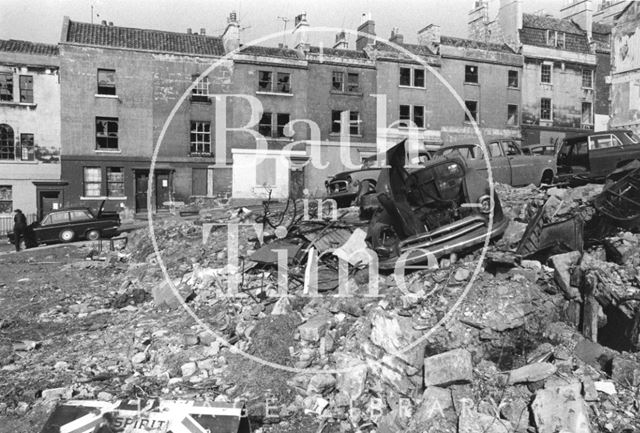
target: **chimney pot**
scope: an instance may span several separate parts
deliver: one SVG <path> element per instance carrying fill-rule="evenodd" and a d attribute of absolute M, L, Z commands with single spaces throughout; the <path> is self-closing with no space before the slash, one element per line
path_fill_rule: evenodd
<path fill-rule="evenodd" d="M 107 26 L 107 22 L 106 20 L 102 20 L 101 23 L 103 26 Z"/>
<path fill-rule="evenodd" d="M 108 25 L 112 27 L 113 26 L 113 22 L 109 21 Z"/>
<path fill-rule="evenodd" d="M 192 28 L 187 28 L 187 34 L 191 35 L 192 33 Z"/>
<path fill-rule="evenodd" d="M 361 34 L 366 34 L 374 36 L 376 35 L 375 30 L 375 22 L 371 18 L 371 13 L 363 13 L 361 17 L 361 23 L 357 29 L 359 33 L 356 40 L 356 48 L 359 52 L 369 45 L 374 44 L 375 39 L 363 35 Z"/>

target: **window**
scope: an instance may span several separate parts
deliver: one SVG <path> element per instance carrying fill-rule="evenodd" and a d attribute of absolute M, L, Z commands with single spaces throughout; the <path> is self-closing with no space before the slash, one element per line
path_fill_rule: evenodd
<path fill-rule="evenodd" d="M 259 71 L 259 77 L 258 90 L 261 91 L 267 92 L 271 91 L 272 76 L 272 72 L 268 71 Z"/>
<path fill-rule="evenodd" d="M 70 220 L 70 221 L 74 222 L 75 221 L 84 221 L 92 219 L 92 218 L 88 213 L 87 211 L 81 210 L 74 210 L 69 212 Z"/>
<path fill-rule="evenodd" d="M 29 133 L 20 134 L 21 159 L 21 160 L 26 161 L 32 161 L 35 159 L 34 150 L 34 135 Z"/>
<path fill-rule="evenodd" d="M 403 86 L 417 87 L 424 88 L 425 86 L 425 73 L 424 69 L 420 69 L 408 68 L 400 67 L 400 85 Z"/>
<path fill-rule="evenodd" d="M 359 112 L 355 111 L 350 111 L 350 125 L 349 129 L 350 135 L 361 135 L 361 127 L 360 129 L 361 123 L 360 116 Z"/>
<path fill-rule="evenodd" d="M 358 92 L 360 91 L 359 82 L 359 74 L 355 73 L 348 73 L 347 76 L 348 80 L 347 81 L 347 91 L 353 93 Z"/>
<path fill-rule="evenodd" d="M 605 135 L 589 137 L 589 149 L 594 149 L 592 150 L 611 148 L 617 146 L 621 146 L 621 143 L 617 139 L 617 138 L 609 134 Z"/>
<path fill-rule="evenodd" d="M 197 75 L 192 77 L 195 82 L 197 80 L 195 87 L 192 90 L 191 100 L 197 102 L 208 102 L 209 100 L 210 83 L 208 77 L 208 76 L 203 77 L 202 79 L 198 80 L 199 75 Z"/>
<path fill-rule="evenodd" d="M 593 75 L 592 70 L 587 69 L 583 69 L 582 72 L 582 87 L 585 88 L 591 89 L 593 86 Z"/>
<path fill-rule="evenodd" d="M 581 124 L 584 125 L 589 126 L 593 124 L 592 117 L 592 104 L 589 102 L 582 102 L 582 107 Z"/>
<path fill-rule="evenodd" d="M 349 135 L 361 135 L 361 121 L 359 112 L 355 111 L 349 111 Z M 340 133 L 342 124 L 341 117 L 342 111 L 338 110 L 332 110 L 331 133 Z"/>
<path fill-rule="evenodd" d="M 290 73 L 280 72 L 274 73 L 270 71 L 259 71 L 258 91 L 264 92 L 287 93 L 291 93 L 291 85 L 290 81 L 291 75 Z"/>
<path fill-rule="evenodd" d="M 505 154 L 505 155 L 510 156 L 518 155 L 521 153 L 520 152 L 517 146 L 511 141 L 504 141 L 506 142 L 502 142 L 502 147 Z"/>
<path fill-rule="evenodd" d="M 49 220 L 46 224 L 55 224 L 66 223 L 70 222 L 69 212 L 58 212 L 51 214 Z"/>
<path fill-rule="evenodd" d="M 540 119 L 543 120 L 552 120 L 552 108 L 551 99 L 549 98 L 541 98 L 540 111 Z"/>
<path fill-rule="evenodd" d="M 115 70 L 105 69 L 98 69 L 97 74 L 97 94 L 102 95 L 116 95 L 115 74 Z"/>
<path fill-rule="evenodd" d="M 412 126 L 420 128 L 425 128 L 425 110 L 424 106 L 404 105 L 400 105 L 399 112 L 399 127 L 407 127 Z M 410 123 L 413 122 L 413 125 Z"/>
<path fill-rule="evenodd" d="M 344 73 L 342 72 L 334 71 L 332 75 L 332 89 L 336 91 L 344 91 Z"/>
<path fill-rule="evenodd" d="M 266 157 L 257 165 L 256 170 L 256 184 L 262 186 L 268 187 L 276 185 L 276 159 L 274 158 Z"/>
<path fill-rule="evenodd" d="M 102 171 L 100 167 L 84 167 L 84 197 L 97 197 L 101 196 L 102 175 Z"/>
<path fill-rule="evenodd" d="M 8 185 L 0 185 L 0 214 L 5 213 L 9 213 L 13 212 L 12 191 L 12 186 Z"/>
<path fill-rule="evenodd" d="M 119 167 L 107 167 L 107 196 L 114 197 L 124 197 L 124 173 L 123 168 Z"/>
<path fill-rule="evenodd" d="M 190 153 L 193 155 L 211 155 L 211 137 L 210 122 L 200 121 L 191 121 L 190 142 Z"/>
<path fill-rule="evenodd" d="M 280 138 L 286 137 L 284 133 L 285 125 L 290 121 L 290 114 L 286 113 L 274 113 L 264 112 L 259 124 L 258 129 L 259 133 L 265 137 Z"/>
<path fill-rule="evenodd" d="M 541 82 L 544 83 L 551 83 L 551 77 L 552 65 L 547 63 L 543 63 L 541 66 Z"/>
<path fill-rule="evenodd" d="M 465 105 L 467 109 L 470 113 L 472 118 L 477 122 L 478 120 L 478 105 L 477 101 L 465 101 Z M 466 112 L 465 113 L 465 121 L 470 122 L 471 120 Z"/>
<path fill-rule="evenodd" d="M 13 101 L 13 75 L 10 73 L 0 73 L 0 101 Z"/>
<path fill-rule="evenodd" d="M 478 83 L 478 67 L 474 65 L 465 65 L 465 82 L 468 83 Z"/>
<path fill-rule="evenodd" d="M 96 150 L 118 150 L 118 119 L 116 118 L 96 117 Z"/>
<path fill-rule="evenodd" d="M 499 142 L 492 142 L 487 145 L 490 155 L 493 157 L 497 157 L 504 156 L 502 148 Z"/>
<path fill-rule="evenodd" d="M 508 87 L 514 88 L 518 88 L 519 86 L 519 75 L 517 70 L 509 70 L 508 73 Z"/>
<path fill-rule="evenodd" d="M 0 124 L 0 159 L 15 159 L 15 152 L 14 133 L 12 128 L 8 125 L 4 124 Z"/>
<path fill-rule="evenodd" d="M 559 32 L 551 30 L 546 30 L 546 45 L 557 48 L 564 49 L 566 44 L 566 34 L 563 32 Z"/>
<path fill-rule="evenodd" d="M 34 103 L 33 90 L 33 76 L 27 75 L 20 75 L 19 79 L 20 93 L 20 103 Z"/>
<path fill-rule="evenodd" d="M 507 104 L 507 109 L 507 125 L 518 125 L 518 105 Z"/>

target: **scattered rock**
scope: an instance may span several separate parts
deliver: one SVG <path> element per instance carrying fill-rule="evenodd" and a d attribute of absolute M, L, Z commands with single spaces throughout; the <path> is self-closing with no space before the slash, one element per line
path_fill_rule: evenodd
<path fill-rule="evenodd" d="M 530 364 L 511 371 L 508 380 L 509 384 L 536 382 L 545 379 L 555 373 L 557 369 L 553 364 L 544 362 Z"/>
<path fill-rule="evenodd" d="M 589 413 L 588 408 L 581 395 L 581 385 L 578 383 L 573 385 L 561 386 L 538 390 L 531 406 L 534 417 L 536 428 L 539 433 L 556 433 L 561 431 L 565 432 L 580 433 L 590 433 Z"/>
<path fill-rule="evenodd" d="M 330 327 L 332 316 L 330 313 L 321 313 L 314 316 L 298 327 L 298 330 L 300 334 L 300 338 L 305 341 L 318 342 L 326 330 Z"/>
<path fill-rule="evenodd" d="M 472 380 L 473 371 L 471 355 L 466 349 L 457 349 L 451 351 L 432 356 L 424 359 L 424 385 L 428 387 L 431 386 L 445 386 L 453 383 L 468 382 Z"/>
<path fill-rule="evenodd" d="M 573 251 L 567 253 L 555 255 L 549 258 L 553 268 L 555 269 L 554 274 L 555 281 L 568 299 L 576 299 L 580 298 L 580 292 L 578 288 L 571 286 L 570 282 L 571 280 L 571 268 L 576 265 L 580 259 L 581 255 L 579 251 Z"/>

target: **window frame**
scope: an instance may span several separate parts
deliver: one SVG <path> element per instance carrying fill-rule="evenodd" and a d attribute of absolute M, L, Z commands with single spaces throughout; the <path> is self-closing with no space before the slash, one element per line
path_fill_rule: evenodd
<path fill-rule="evenodd" d="M 97 70 L 96 79 L 97 89 L 96 94 L 102 96 L 117 96 L 116 71 L 115 69 L 99 68 Z M 111 85 L 108 81 L 106 85 L 101 85 L 101 79 L 100 81 L 101 72 L 106 74 L 111 73 L 113 74 L 113 82 Z M 108 91 L 102 91 L 106 89 Z"/>
<path fill-rule="evenodd" d="M 102 197 L 102 185 L 103 181 L 102 177 L 102 167 L 98 166 L 84 166 L 83 169 L 83 197 Z M 94 180 L 96 179 L 89 180 L 87 175 L 90 170 L 97 170 L 99 180 Z M 93 185 L 97 185 L 98 187 L 97 194 L 89 193 L 90 191 L 89 187 Z"/>
<path fill-rule="evenodd" d="M 398 124 L 400 128 L 409 128 L 409 124 L 403 125 L 402 122 L 405 121 L 411 121 L 418 128 L 424 129 L 426 124 L 426 105 L 404 104 L 400 104 L 398 112 L 399 114 L 398 120 L 399 120 Z M 416 108 L 422 108 L 422 122 L 419 124 L 416 120 Z M 403 107 L 409 108 L 408 117 L 403 118 L 402 111 Z"/>
<path fill-rule="evenodd" d="M 506 125 L 513 126 L 515 126 L 519 125 L 519 105 L 517 104 L 507 104 L 507 120 Z M 509 123 L 510 116 L 510 112 L 512 107 L 515 107 L 515 119 L 513 123 Z"/>
<path fill-rule="evenodd" d="M 540 120 L 543 121 L 553 121 L 553 107 L 552 98 L 546 98 L 542 97 L 544 98 L 540 98 Z M 545 109 L 543 106 L 543 102 L 546 102 L 544 101 L 548 101 L 549 105 L 548 110 L 549 114 L 548 118 L 543 117 L 543 113 Z"/>
<path fill-rule="evenodd" d="M 285 139 L 290 138 L 285 135 L 285 127 L 290 121 L 291 117 L 291 113 L 275 112 L 268 112 L 264 111 L 258 124 L 258 131 L 263 137 L 273 139 Z M 269 117 L 269 122 L 262 121 L 266 118 L 264 117 Z M 268 135 L 264 130 L 268 128 Z M 281 122 L 286 118 L 286 122 Z"/>
<path fill-rule="evenodd" d="M 593 69 L 583 68 L 582 71 L 582 88 L 585 89 L 593 89 Z M 588 86 L 585 86 L 585 73 L 588 73 Z"/>
<path fill-rule="evenodd" d="M 356 72 L 347 72 L 346 77 L 347 78 L 346 83 L 346 92 L 349 93 L 358 93 L 361 91 L 360 82 L 360 74 Z M 356 77 L 355 84 L 354 86 L 351 82 L 351 78 Z"/>
<path fill-rule="evenodd" d="M 20 133 L 20 160 L 25 161 L 35 161 L 35 138 L 33 133 Z M 25 148 L 27 152 L 26 159 L 25 156 Z M 29 142 L 30 140 L 30 144 L 25 144 L 25 142 Z"/>
<path fill-rule="evenodd" d="M 549 62 L 543 62 L 542 64 L 541 62 L 540 73 L 540 83 L 548 85 L 553 84 L 553 64 Z M 545 75 L 545 68 L 549 68 L 548 75 L 548 81 L 544 81 Z"/>
<path fill-rule="evenodd" d="M 12 72 L 0 72 L 0 102 L 14 102 L 14 77 Z"/>
<path fill-rule="evenodd" d="M 593 126 L 594 124 L 593 107 L 593 103 L 588 101 L 583 101 L 581 104 L 581 126 Z M 589 122 L 584 122 L 584 110 L 586 105 L 588 105 L 589 109 Z"/>
<path fill-rule="evenodd" d="M 471 64 L 465 64 L 465 74 L 464 83 L 467 84 L 479 84 L 479 68 L 477 65 Z M 475 69 L 475 71 L 471 70 L 470 69 L 470 68 Z"/>
<path fill-rule="evenodd" d="M 119 151 L 119 118 L 115 117 L 106 117 L 96 116 L 95 121 L 95 134 L 96 144 L 95 151 Z M 106 122 L 107 131 L 101 133 L 104 135 L 99 135 L 98 128 L 98 122 Z M 116 126 L 115 137 L 109 135 L 110 133 L 108 126 L 114 122 Z M 103 146 L 99 145 L 99 138 L 106 139 L 107 146 Z M 109 144 L 115 140 L 115 147 Z"/>
<path fill-rule="evenodd" d="M 508 70 L 507 83 L 507 87 L 510 88 L 517 89 L 520 87 L 519 84 L 519 71 L 517 70 Z M 515 85 L 512 85 L 512 79 L 511 74 L 515 72 Z"/>
<path fill-rule="evenodd" d="M 332 79 L 331 90 L 334 91 L 340 92 L 344 92 L 345 86 L 345 73 L 342 71 L 332 71 Z M 339 88 L 336 88 L 336 83 L 340 84 Z M 335 79 L 339 77 L 339 81 Z"/>
<path fill-rule="evenodd" d="M 360 111 L 350 110 L 331 110 L 331 130 L 330 134 L 336 135 L 341 133 L 341 113 L 345 111 L 349 112 L 349 119 L 348 132 L 349 136 L 362 136 L 363 127 L 362 124 L 362 120 Z M 337 126 L 337 130 L 333 129 Z M 355 119 L 353 118 L 355 113 Z"/>
<path fill-rule="evenodd" d="M 121 198 L 125 196 L 124 167 L 106 167 L 106 195 L 109 197 L 116 197 Z M 116 194 L 112 193 L 112 185 L 120 185 L 119 189 L 121 192 L 121 194 Z M 114 180 L 109 176 L 116 173 L 120 174 L 121 180 Z M 111 171 L 116 169 L 120 171 Z"/>
<path fill-rule="evenodd" d="M 192 156 L 210 156 L 212 147 L 211 136 L 211 122 L 209 121 L 191 120 L 190 125 L 189 144 L 190 142 L 189 155 Z M 209 140 L 206 140 L 207 136 Z"/>
<path fill-rule="evenodd" d="M 19 102 L 26 104 L 34 104 L 34 88 L 33 75 L 24 75 L 20 74 L 19 77 Z M 27 95 L 27 100 L 22 99 Z M 31 82 L 24 82 L 28 80 Z"/>
<path fill-rule="evenodd" d="M 258 83 L 257 94 L 264 93 L 286 95 L 292 95 L 292 72 L 268 70 L 258 70 Z M 281 77 L 286 77 L 288 78 L 282 82 L 284 86 L 282 91 L 280 88 L 281 84 Z M 267 74 L 270 79 L 263 79 L 263 74 Z M 268 86 L 263 86 L 268 82 Z"/>
<path fill-rule="evenodd" d="M 3 194 L 0 193 L 0 214 L 9 214 L 13 212 L 13 185 L 0 185 L 0 191 L 4 190 L 9 192 L 9 198 L 3 197 Z M 3 211 L 3 203 L 6 204 L 8 203 L 8 210 Z"/>
<path fill-rule="evenodd" d="M 191 102 L 203 102 L 207 103 L 210 102 L 210 96 L 209 98 L 210 90 L 210 83 L 208 75 L 201 78 L 203 79 L 198 79 L 200 75 L 192 75 L 193 82 L 197 80 L 196 85 L 192 88 L 191 95 Z"/>
<path fill-rule="evenodd" d="M 475 100 L 466 100 L 464 101 L 466 109 L 473 114 L 475 111 L 475 117 L 474 119 L 477 124 L 480 120 L 479 119 L 479 101 Z M 471 119 L 470 119 L 465 110 L 464 115 L 464 121 L 470 123 L 471 123 Z M 473 111 L 469 108 L 468 103 L 474 103 L 475 105 L 475 110 Z"/>
<path fill-rule="evenodd" d="M 2 138 L 2 133 L 0 133 L 0 160 L 16 160 L 15 130 L 8 124 L 0 124 L 0 130 L 7 130 L 7 137 Z"/>
<path fill-rule="evenodd" d="M 426 89 L 426 74 L 424 68 L 413 67 L 399 66 L 399 82 L 398 86 L 400 87 L 422 89 Z M 402 76 L 403 78 L 402 70 L 409 70 L 409 84 L 402 84 Z M 420 71 L 421 75 L 422 85 L 416 85 L 416 71 Z"/>

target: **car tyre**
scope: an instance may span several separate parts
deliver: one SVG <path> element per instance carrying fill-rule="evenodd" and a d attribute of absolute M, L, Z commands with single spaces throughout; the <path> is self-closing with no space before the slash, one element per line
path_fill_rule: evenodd
<path fill-rule="evenodd" d="M 75 238 L 75 234 L 73 230 L 67 229 L 61 232 L 59 236 L 61 241 L 64 242 L 70 242 Z"/>
<path fill-rule="evenodd" d="M 400 240 L 392 225 L 386 223 L 375 217 L 373 218 L 370 224 L 368 232 L 371 244 L 374 250 L 378 252 L 386 251 L 391 256 L 395 256 L 399 255 L 399 244 Z"/>
<path fill-rule="evenodd" d="M 100 233 L 98 230 L 94 229 L 90 230 L 85 235 L 87 240 L 94 241 L 100 239 Z"/>

